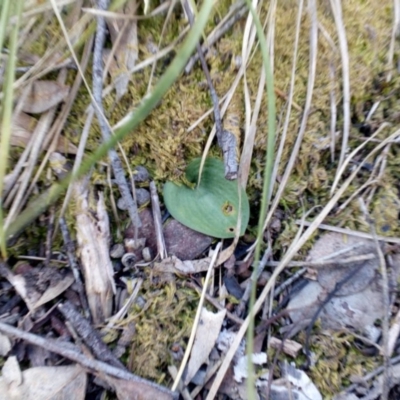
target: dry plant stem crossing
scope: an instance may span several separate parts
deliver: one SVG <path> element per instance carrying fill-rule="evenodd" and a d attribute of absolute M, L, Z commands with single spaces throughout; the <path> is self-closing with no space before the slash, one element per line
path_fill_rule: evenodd
<path fill-rule="evenodd" d="M 347 46 L 346 32 L 343 19 L 341 0 L 330 0 L 332 11 L 337 29 L 341 59 L 343 82 L 343 123 L 342 140 L 340 157 L 338 167 L 338 175 L 344 160 L 347 149 L 350 127 L 350 75 L 348 45 Z"/>
<path fill-rule="evenodd" d="M 102 58 L 104 43 L 105 41 L 106 29 L 104 17 L 98 16 L 93 58 L 93 93 L 94 99 L 97 104 L 94 108 L 100 125 L 102 135 L 104 142 L 108 141 L 110 138 L 112 133 L 110 129 L 110 126 L 105 119 L 102 103 L 103 77 L 103 62 Z M 115 149 L 110 149 L 108 152 L 109 158 L 113 168 L 115 179 L 123 199 L 128 208 L 129 215 L 132 222 L 136 227 L 140 227 L 141 224 L 137 209 L 137 205 L 134 201 L 127 183 L 121 161 Z M 108 0 L 98 0 L 97 3 L 99 9 L 105 11 L 108 7 Z"/>
<path fill-rule="evenodd" d="M 91 370 L 109 375 L 118 378 L 147 385 L 166 394 L 171 396 L 171 399 L 178 399 L 177 394 L 162 386 L 139 377 L 125 370 L 113 366 L 106 363 L 85 357 L 77 347 L 71 344 L 48 338 L 43 338 L 37 335 L 27 332 L 4 323 L 0 322 L 0 331 L 8 336 L 15 337 L 26 341 L 27 342 L 62 356 L 70 360 L 74 361 Z"/>

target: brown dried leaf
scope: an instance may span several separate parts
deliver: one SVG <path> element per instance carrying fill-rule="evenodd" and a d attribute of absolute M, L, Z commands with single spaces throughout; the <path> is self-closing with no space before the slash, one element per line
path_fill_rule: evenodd
<path fill-rule="evenodd" d="M 37 367 L 31 368 L 22 372 L 22 380 L 17 379 L 18 375 L 16 372 L 5 375 L 3 366 L 3 375 L 0 379 L 0 399 L 17 400 L 35 400 L 39 399 L 54 400 L 80 400 L 85 398 L 87 378 L 86 372 L 79 366 L 62 366 L 58 367 Z M 13 371 L 17 371 L 14 365 Z"/>
<path fill-rule="evenodd" d="M 66 98 L 69 92 L 70 87 L 54 81 L 46 80 L 32 82 L 29 93 L 28 92 L 21 105 L 23 111 L 27 113 L 38 114 L 46 111 L 55 106 Z"/>

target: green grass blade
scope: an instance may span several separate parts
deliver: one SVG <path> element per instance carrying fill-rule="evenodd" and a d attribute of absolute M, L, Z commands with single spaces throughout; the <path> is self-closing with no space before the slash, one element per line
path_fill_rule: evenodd
<path fill-rule="evenodd" d="M 118 141 L 124 138 L 127 134 L 132 132 L 147 116 L 158 103 L 179 76 L 186 64 L 202 34 L 203 30 L 206 25 L 213 6 L 213 0 L 205 0 L 197 18 L 184 43 L 171 64 L 165 73 L 160 79 L 150 96 L 146 97 L 140 106 L 136 109 L 134 114 L 127 119 L 123 126 L 117 129 L 115 133 L 108 142 L 102 144 L 92 156 L 82 163 L 78 171 L 74 174 L 70 174 L 61 182 L 52 186 L 49 190 L 42 194 L 36 199 L 30 202 L 27 207 L 9 227 L 6 231 L 6 238 L 10 238 L 31 222 L 37 217 L 51 204 L 55 202 L 66 189 L 70 183 L 87 173 L 94 164 L 105 156 L 110 148 L 114 147 Z"/>
<path fill-rule="evenodd" d="M 8 25 L 9 15 L 11 0 L 4 0 L 0 7 L 1 8 L 0 21 L 0 52 L 3 48 L 4 41 L 6 34 L 6 28 Z"/>
<path fill-rule="evenodd" d="M 268 48 L 261 23 L 255 10 L 250 0 L 246 0 L 247 5 L 252 15 L 256 30 L 264 65 L 266 78 L 268 107 L 268 132 L 265 169 L 264 169 L 262 198 L 258 226 L 257 243 L 255 251 L 254 264 L 255 268 L 253 274 L 251 293 L 249 305 L 250 312 L 252 312 L 255 303 L 256 281 L 254 277 L 254 272 L 260 261 L 261 247 L 263 232 L 263 227 L 266 216 L 267 207 L 270 197 L 271 180 L 272 176 L 274 161 L 274 153 L 276 126 L 276 111 L 274 87 L 274 83 Z M 247 332 L 248 375 L 247 388 L 248 399 L 255 399 L 255 375 L 252 361 L 252 357 L 254 346 L 254 316 L 252 314 Z"/>
<path fill-rule="evenodd" d="M 4 228 L 2 196 L 4 185 L 4 181 L 7 170 L 11 135 L 11 124 L 13 105 L 13 86 L 15 78 L 16 61 L 17 57 L 18 37 L 19 29 L 24 2 L 22 0 L 13 3 L 13 8 L 9 8 L 9 1 L 3 3 L 0 26 L 0 36 L 0 46 L 4 43 L 5 27 L 12 13 L 17 17 L 16 22 L 11 30 L 9 45 L 9 54 L 5 77 L 4 90 L 4 97 L 1 109 L 1 121 L 0 164 L 0 247 L 3 258 L 6 258 L 6 240 Z"/>

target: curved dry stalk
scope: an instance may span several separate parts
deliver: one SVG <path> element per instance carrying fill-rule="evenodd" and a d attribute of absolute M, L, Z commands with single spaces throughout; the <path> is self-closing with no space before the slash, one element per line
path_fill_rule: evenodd
<path fill-rule="evenodd" d="M 340 179 L 341 174 L 340 173 L 347 149 L 350 127 L 350 77 L 349 56 L 346 36 L 346 32 L 343 19 L 342 12 L 341 0 L 330 0 L 332 11 L 337 29 L 341 59 L 342 72 L 343 88 L 343 126 L 341 150 L 338 167 L 338 170 L 336 179 Z M 332 195 L 334 189 L 332 187 L 331 194 Z"/>

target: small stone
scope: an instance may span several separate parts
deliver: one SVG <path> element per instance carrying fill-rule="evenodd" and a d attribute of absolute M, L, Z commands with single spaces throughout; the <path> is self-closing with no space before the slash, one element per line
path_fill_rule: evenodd
<path fill-rule="evenodd" d="M 150 200 L 150 194 L 148 190 L 144 188 L 136 188 L 136 194 L 137 204 L 139 207 L 149 202 Z"/>
<path fill-rule="evenodd" d="M 113 245 L 110 251 L 110 254 L 111 258 L 117 259 L 122 257 L 124 255 L 125 251 L 123 244 L 119 243 Z"/>
<path fill-rule="evenodd" d="M 126 253 L 127 252 L 134 253 L 138 250 L 142 250 L 146 243 L 146 239 L 144 238 L 140 238 L 136 239 L 126 238 L 124 241 L 124 245 Z"/>
<path fill-rule="evenodd" d="M 195 231 L 183 225 L 174 219 L 170 219 L 165 225 L 163 229 L 164 237 L 168 255 L 174 255 L 181 260 L 192 260 L 200 256 L 211 244 L 214 239 L 210 237 Z"/>
<path fill-rule="evenodd" d="M 145 182 L 149 180 L 150 179 L 150 175 L 146 168 L 142 166 L 136 166 L 133 172 L 135 182 Z"/>
<path fill-rule="evenodd" d="M 124 211 L 128 209 L 127 205 L 126 205 L 125 201 L 122 197 L 117 200 L 117 208 L 120 210 Z"/>
<path fill-rule="evenodd" d="M 149 247 L 144 247 L 146 248 L 143 248 L 142 252 L 142 256 L 144 260 L 144 261 L 148 262 L 152 260 L 152 258 L 151 251 Z"/>

